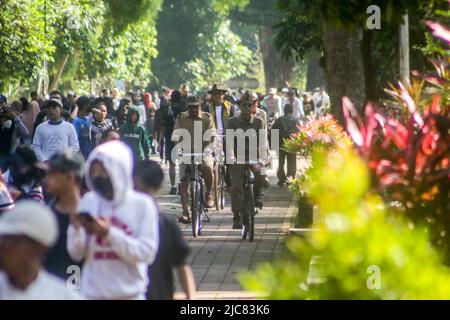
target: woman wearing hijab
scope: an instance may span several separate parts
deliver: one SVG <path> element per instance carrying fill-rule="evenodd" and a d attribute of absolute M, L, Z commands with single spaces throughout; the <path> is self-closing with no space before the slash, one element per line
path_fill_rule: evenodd
<path fill-rule="evenodd" d="M 22 103 L 22 112 L 20 116 L 21 119 L 30 134 L 33 132 L 34 124 L 38 114 L 39 114 L 40 110 L 40 109 L 38 102 L 34 101 L 35 100 L 26 103 L 25 104 L 23 100 Z M 32 140 L 32 136 L 28 138 L 24 138 L 23 141 L 26 145 L 31 145 Z"/>

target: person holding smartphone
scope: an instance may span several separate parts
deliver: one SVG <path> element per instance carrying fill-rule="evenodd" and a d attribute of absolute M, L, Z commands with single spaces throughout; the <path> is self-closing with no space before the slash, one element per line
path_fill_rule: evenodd
<path fill-rule="evenodd" d="M 102 144 L 94 149 L 87 160 L 85 177 L 88 188 L 92 190 L 83 196 L 78 207 L 78 213 L 71 215 L 71 222 L 67 232 L 67 246 L 70 256 L 76 261 L 84 260 L 81 276 L 81 292 L 87 299 L 106 299 L 121 300 L 144 299 L 148 283 L 147 267 L 153 262 L 157 251 L 159 239 L 158 224 L 158 212 L 155 202 L 146 195 L 133 190 L 132 170 L 133 160 L 131 151 L 127 145 L 120 141 L 112 141 Z"/>

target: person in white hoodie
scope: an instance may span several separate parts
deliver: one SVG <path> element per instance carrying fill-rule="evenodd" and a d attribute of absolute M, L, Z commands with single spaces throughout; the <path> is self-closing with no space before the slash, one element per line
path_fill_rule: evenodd
<path fill-rule="evenodd" d="M 143 194 L 133 190 L 132 169 L 132 153 L 128 146 L 119 141 L 112 141 L 101 145 L 92 151 L 86 163 L 86 179 L 87 185 L 91 191 L 85 194 L 80 202 L 78 214 L 71 216 L 71 223 L 67 232 L 67 246 L 70 256 L 76 261 L 84 260 L 81 276 L 81 292 L 87 299 L 144 299 L 148 283 L 147 268 L 153 261 L 157 252 L 159 239 L 158 228 L 158 213 L 156 205 L 153 200 Z"/>

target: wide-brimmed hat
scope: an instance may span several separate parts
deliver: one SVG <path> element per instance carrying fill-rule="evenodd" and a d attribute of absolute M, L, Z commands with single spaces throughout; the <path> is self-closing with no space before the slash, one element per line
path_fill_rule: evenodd
<path fill-rule="evenodd" d="M 217 92 L 226 93 L 228 92 L 228 89 L 222 88 L 221 88 L 216 84 L 214 84 L 211 89 L 211 90 L 208 91 L 208 93 L 212 94 Z"/>

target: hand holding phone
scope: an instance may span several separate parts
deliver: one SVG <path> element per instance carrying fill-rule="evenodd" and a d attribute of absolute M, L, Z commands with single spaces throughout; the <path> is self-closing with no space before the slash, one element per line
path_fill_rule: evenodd
<path fill-rule="evenodd" d="M 109 222 L 103 219 L 93 217 L 90 213 L 86 212 L 80 212 L 78 215 L 79 218 L 82 226 L 84 227 L 87 233 L 92 234 L 93 234 L 102 238 L 106 236 L 108 232 L 110 227 Z"/>

